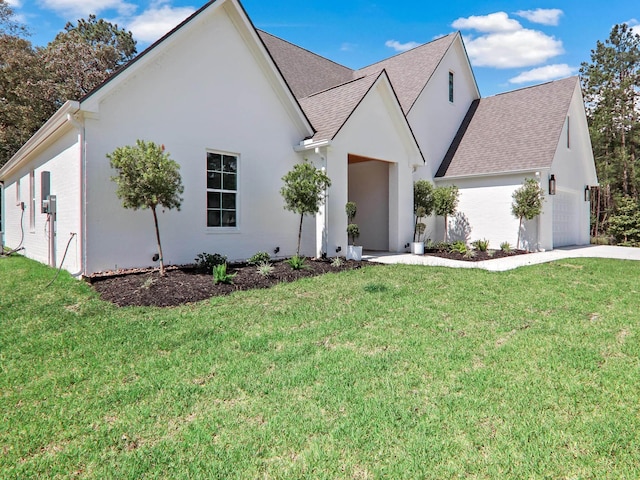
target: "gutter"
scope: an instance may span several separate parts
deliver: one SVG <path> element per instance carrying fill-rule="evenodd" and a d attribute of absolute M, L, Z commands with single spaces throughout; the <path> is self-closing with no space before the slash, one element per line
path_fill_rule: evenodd
<path fill-rule="evenodd" d="M 72 273 L 73 277 L 81 276 L 85 276 L 86 272 L 87 256 L 86 240 L 87 236 L 86 205 L 86 186 L 87 182 L 86 173 L 86 154 L 85 127 L 84 118 L 80 123 L 71 112 L 66 114 L 66 120 L 78 130 L 78 137 L 80 161 L 79 183 L 80 189 L 79 195 L 80 207 L 79 219 L 80 231 L 78 233 L 81 251 L 80 258 L 80 267 L 78 272 Z"/>
<path fill-rule="evenodd" d="M 473 179 L 485 177 L 502 176 L 517 175 L 529 173 L 535 174 L 536 173 L 550 170 L 550 167 L 538 167 L 540 168 L 526 169 L 517 170 L 498 172 L 492 172 L 473 174 L 450 176 L 434 177 L 434 182 L 443 181 L 449 181 L 459 179 Z"/>

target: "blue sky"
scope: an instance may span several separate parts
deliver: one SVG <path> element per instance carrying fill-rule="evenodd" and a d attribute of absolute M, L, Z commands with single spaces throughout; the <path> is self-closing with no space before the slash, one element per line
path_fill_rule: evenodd
<path fill-rule="evenodd" d="M 243 5 L 257 27 L 349 67 L 358 68 L 381 60 L 413 46 L 457 30 L 462 32 L 482 95 L 486 96 L 575 74 L 583 61 L 588 61 L 597 40 L 606 40 L 613 24 L 626 22 L 633 26 L 640 25 L 640 11 L 635 0 L 572 0 L 568 1 L 530 0 L 450 0 L 443 2 L 419 0 L 243 0 Z M 33 44 L 44 45 L 68 22 L 84 18 L 93 13 L 132 31 L 141 51 L 152 42 L 204 4 L 204 0 L 8 0 L 23 23 L 29 27 Z"/>

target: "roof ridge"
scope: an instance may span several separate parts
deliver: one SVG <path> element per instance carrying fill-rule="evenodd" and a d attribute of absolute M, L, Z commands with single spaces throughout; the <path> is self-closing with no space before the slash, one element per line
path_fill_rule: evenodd
<path fill-rule="evenodd" d="M 421 44 L 406 51 L 401 52 L 368 65 L 354 71 L 354 73 L 363 70 L 368 69 L 382 63 L 388 62 L 390 60 L 394 59 L 412 52 L 423 47 L 427 46 L 451 36 L 455 36 L 458 32 L 453 32 L 451 33 Z"/>
<path fill-rule="evenodd" d="M 303 98 L 311 98 L 313 97 L 347 85 L 364 79 L 373 76 L 380 75 L 384 69 L 382 71 L 367 75 L 363 75 L 348 81 L 341 84 L 336 85 L 317 92 L 315 92 Z"/>
<path fill-rule="evenodd" d="M 351 71 L 351 72 L 355 72 L 355 70 L 319 54 L 285 39 L 282 38 L 264 30 L 256 28 L 257 33 L 265 34 L 271 37 L 275 38 L 296 48 L 304 51 L 315 56 L 333 64 Z"/>
<path fill-rule="evenodd" d="M 530 89 L 537 88 L 560 82 L 569 80 L 574 79 L 577 81 L 580 77 L 577 75 L 572 75 L 572 76 L 561 78 L 555 80 L 551 80 L 543 83 L 517 88 L 513 90 L 498 93 L 494 95 L 488 97 L 484 97 L 484 99 L 489 99 L 497 97 L 511 94 L 519 92 Z"/>

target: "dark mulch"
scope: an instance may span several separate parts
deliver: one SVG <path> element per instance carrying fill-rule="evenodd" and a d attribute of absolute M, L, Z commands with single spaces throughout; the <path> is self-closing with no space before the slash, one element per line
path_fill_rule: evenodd
<path fill-rule="evenodd" d="M 306 260 L 304 269 L 294 270 L 284 261 L 273 262 L 274 272 L 266 278 L 257 272 L 257 267 L 250 265 L 230 265 L 227 273 L 236 274 L 231 284 L 214 284 L 212 275 L 197 272 L 191 267 L 172 267 L 167 269 L 165 276 L 160 276 L 158 270 L 144 270 L 109 272 L 93 276 L 87 279 L 103 300 L 111 302 L 119 306 L 146 306 L 169 307 L 203 300 L 216 296 L 229 294 L 235 291 L 270 287 L 278 283 L 294 281 L 303 278 L 317 276 L 329 272 L 336 272 L 361 268 L 361 262 L 346 261 L 339 267 L 332 266 L 330 261 L 320 260 Z"/>
<path fill-rule="evenodd" d="M 474 257 L 466 257 L 458 252 L 438 251 L 434 250 L 432 251 L 425 251 L 425 255 L 436 256 L 453 260 L 468 261 L 476 262 L 480 261 L 496 259 L 517 255 L 521 255 L 531 253 L 525 250 L 512 250 L 508 253 L 501 250 L 497 250 L 489 252 L 474 251 Z"/>

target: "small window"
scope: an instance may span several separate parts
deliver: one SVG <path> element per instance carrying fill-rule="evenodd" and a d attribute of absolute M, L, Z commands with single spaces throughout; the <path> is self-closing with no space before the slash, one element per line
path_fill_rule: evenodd
<path fill-rule="evenodd" d="M 449 72 L 449 102 L 453 103 L 454 101 L 454 74 L 453 72 Z"/>
<path fill-rule="evenodd" d="M 567 123 L 566 121 L 567 127 L 567 135 L 566 139 L 567 143 L 567 148 L 570 149 L 570 118 L 571 117 L 567 116 Z"/>
<path fill-rule="evenodd" d="M 237 227 L 237 189 L 238 183 L 237 179 L 238 161 L 238 156 L 211 152 L 207 152 L 207 227 Z"/>
<path fill-rule="evenodd" d="M 20 180 L 19 178 L 16 182 L 16 204 L 19 205 L 21 201 L 21 185 Z"/>
<path fill-rule="evenodd" d="M 29 208 L 30 208 L 29 213 L 29 222 L 30 228 L 33 232 L 35 229 L 35 214 L 36 210 L 35 208 L 36 204 L 35 181 L 35 174 L 32 169 L 29 174 L 29 199 L 30 203 Z"/>

